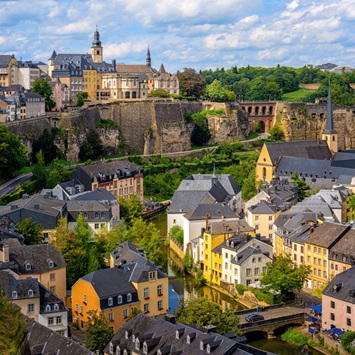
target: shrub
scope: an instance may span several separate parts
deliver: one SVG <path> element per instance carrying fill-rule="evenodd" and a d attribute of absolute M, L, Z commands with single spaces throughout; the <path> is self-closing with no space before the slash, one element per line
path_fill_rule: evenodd
<path fill-rule="evenodd" d="M 96 126 L 98 128 L 116 129 L 118 129 L 118 125 L 113 120 L 109 119 L 100 119 Z"/>
<path fill-rule="evenodd" d="M 237 291 L 240 295 L 243 295 L 244 293 L 247 289 L 247 287 L 243 285 L 239 284 L 236 284 L 235 287 Z"/>
<path fill-rule="evenodd" d="M 182 227 L 178 225 L 174 225 L 170 230 L 170 233 L 175 241 L 179 244 L 182 245 L 184 244 L 184 233 Z"/>
<path fill-rule="evenodd" d="M 307 344 L 308 344 L 308 338 L 304 335 L 298 331 L 290 328 L 281 336 L 282 340 L 287 342 L 298 347 L 301 347 Z"/>

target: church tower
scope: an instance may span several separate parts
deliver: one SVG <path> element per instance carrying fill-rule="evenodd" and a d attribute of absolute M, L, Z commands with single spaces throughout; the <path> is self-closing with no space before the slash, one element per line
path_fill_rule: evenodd
<path fill-rule="evenodd" d="M 330 150 L 333 154 L 337 152 L 338 150 L 338 135 L 334 129 L 333 122 L 333 115 L 332 108 L 331 93 L 330 82 L 329 80 L 328 89 L 328 93 L 327 112 L 327 116 L 326 129 L 323 131 L 322 136 L 322 140 L 326 140 L 327 143 Z"/>
<path fill-rule="evenodd" d="M 91 51 L 92 61 L 95 63 L 99 63 L 103 62 L 103 48 L 101 45 L 100 37 L 98 29 L 96 27 L 96 30 L 94 34 L 94 39 L 92 43 Z"/>
<path fill-rule="evenodd" d="M 148 48 L 146 58 L 146 65 L 149 67 L 151 67 L 151 57 L 149 47 Z"/>

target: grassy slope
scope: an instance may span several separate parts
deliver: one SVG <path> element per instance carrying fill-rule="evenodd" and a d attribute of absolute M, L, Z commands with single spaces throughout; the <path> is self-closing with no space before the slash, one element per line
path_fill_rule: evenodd
<path fill-rule="evenodd" d="M 287 93 L 281 96 L 283 101 L 292 102 L 302 102 L 302 99 L 308 95 L 311 91 L 306 89 L 301 88 L 297 90 L 292 92 Z"/>

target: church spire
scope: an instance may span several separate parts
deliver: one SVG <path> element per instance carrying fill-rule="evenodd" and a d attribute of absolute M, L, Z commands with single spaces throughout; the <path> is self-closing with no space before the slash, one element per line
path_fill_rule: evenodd
<path fill-rule="evenodd" d="M 337 152 L 338 150 L 338 136 L 335 130 L 334 130 L 332 106 L 330 81 L 329 79 L 328 90 L 327 112 L 327 116 L 326 127 L 322 134 L 322 140 L 326 140 L 327 143 L 330 150 L 333 154 Z"/>
<path fill-rule="evenodd" d="M 92 47 L 100 47 L 101 45 L 100 36 L 97 26 L 96 27 L 96 31 L 94 33 L 94 39 L 92 43 Z"/>
<path fill-rule="evenodd" d="M 334 131 L 333 118 L 332 106 L 331 91 L 330 81 L 329 79 L 328 87 L 328 91 L 327 110 L 327 117 L 326 128 L 324 132 L 326 134 L 332 134 L 337 133 Z"/>
<path fill-rule="evenodd" d="M 218 178 L 216 174 L 215 164 L 214 163 L 213 171 L 212 180 L 212 184 L 215 185 L 217 184 L 218 180 Z"/>
<path fill-rule="evenodd" d="M 149 46 L 148 47 L 146 58 L 146 65 L 149 67 L 151 67 L 151 57 L 150 53 Z"/>

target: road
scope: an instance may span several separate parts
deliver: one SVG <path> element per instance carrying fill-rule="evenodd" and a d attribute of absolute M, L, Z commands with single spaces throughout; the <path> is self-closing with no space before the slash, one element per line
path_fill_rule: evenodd
<path fill-rule="evenodd" d="M 23 174 L 7 182 L 1 186 L 0 187 L 0 198 L 4 196 L 6 194 L 16 189 L 19 185 L 28 180 L 33 176 L 33 173 L 25 173 L 27 174 Z"/>

